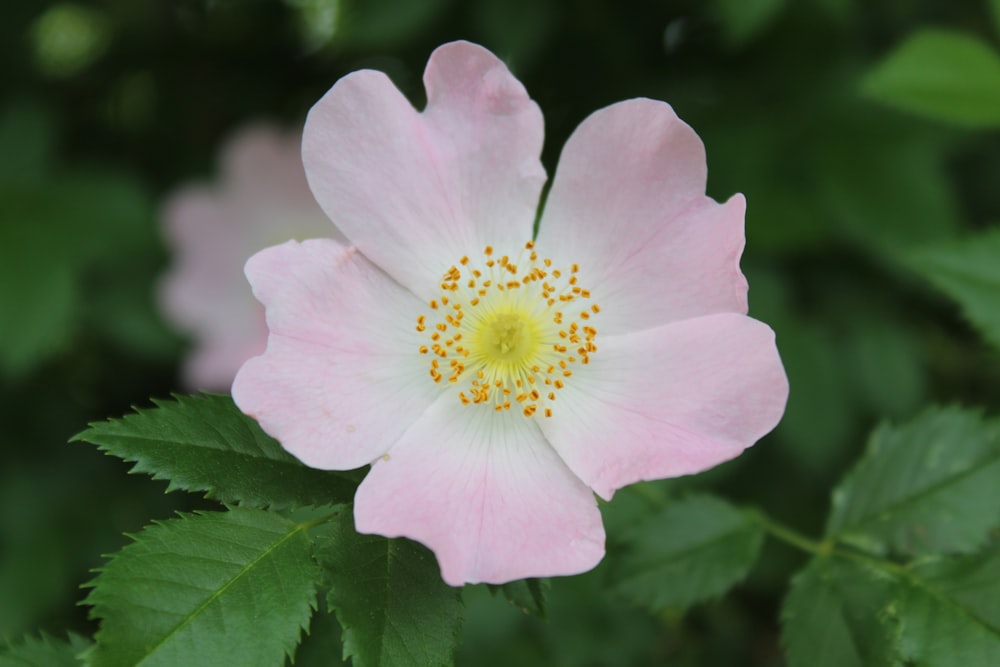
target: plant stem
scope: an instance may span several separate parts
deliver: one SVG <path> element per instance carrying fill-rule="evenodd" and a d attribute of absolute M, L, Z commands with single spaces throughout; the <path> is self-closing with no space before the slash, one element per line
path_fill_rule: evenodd
<path fill-rule="evenodd" d="M 801 550 L 817 555 L 829 555 L 832 551 L 832 545 L 827 542 L 818 542 L 809 538 L 801 533 L 778 522 L 768 516 L 761 510 L 755 508 L 749 510 L 749 514 L 761 527 L 765 532 L 776 539 Z"/>

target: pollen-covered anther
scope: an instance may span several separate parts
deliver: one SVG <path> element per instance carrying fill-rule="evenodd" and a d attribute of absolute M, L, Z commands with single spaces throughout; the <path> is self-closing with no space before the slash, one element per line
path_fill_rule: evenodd
<path fill-rule="evenodd" d="M 592 318 L 600 312 L 598 304 L 588 302 L 592 294 L 579 285 L 580 265 L 572 264 L 567 268 L 553 268 L 552 260 L 540 256 L 529 241 L 516 257 L 496 252 L 493 246 L 486 246 L 479 257 L 464 256 L 442 274 L 440 297 L 427 302 L 431 313 L 417 315 L 416 330 L 429 338 L 431 345 L 419 345 L 418 353 L 430 356 L 429 375 L 435 383 L 457 386 L 457 399 L 464 405 L 487 405 L 497 412 L 507 412 L 517 405 L 524 417 L 542 416 L 551 417 L 558 392 L 574 374 L 572 367 L 577 364 L 587 365 L 597 349 Z"/>

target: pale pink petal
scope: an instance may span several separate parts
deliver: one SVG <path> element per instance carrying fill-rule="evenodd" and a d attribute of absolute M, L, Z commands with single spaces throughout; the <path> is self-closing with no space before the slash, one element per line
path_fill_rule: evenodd
<path fill-rule="evenodd" d="M 164 317 L 193 338 L 193 349 L 184 363 L 183 372 L 185 384 L 192 388 L 227 391 L 238 368 L 248 358 L 263 351 L 267 334 L 262 309 L 252 297 L 242 273 L 242 266 L 250 253 L 234 241 L 231 205 L 206 188 L 185 188 L 169 199 L 164 209 L 163 230 L 169 244 L 174 250 L 173 264 L 158 285 L 157 300 Z"/>
<path fill-rule="evenodd" d="M 788 383 L 774 343 L 773 330 L 760 322 L 739 314 L 716 314 L 633 333 L 598 339 L 599 349 L 589 365 L 578 371 L 558 396 L 551 418 L 540 422 L 545 435 L 573 471 L 604 498 L 610 498 L 615 490 L 636 481 L 674 477 L 703 471 L 738 455 L 778 424 L 788 396 Z"/>
<path fill-rule="evenodd" d="M 181 188 L 164 205 L 162 220 L 164 235 L 173 254 L 172 263 L 159 286 L 158 300 L 165 318 L 192 338 L 193 346 L 183 366 L 184 383 L 190 388 L 228 390 L 241 363 L 264 350 L 267 333 L 261 306 L 253 298 L 243 274 L 243 265 L 254 252 L 288 239 L 327 236 L 343 238 L 319 208 L 308 187 L 302 166 L 299 136 L 260 123 L 237 132 L 222 150 L 220 184 Z"/>
<path fill-rule="evenodd" d="M 603 309 L 601 334 L 623 333 L 711 313 L 747 311 L 747 285 L 738 265 L 744 242 L 744 198 L 738 195 L 722 206 L 705 196 L 706 164 L 703 144 L 691 128 L 678 118 L 668 104 L 647 99 L 636 99 L 615 104 L 592 114 L 578 127 L 563 149 L 540 226 L 538 245 L 541 254 L 551 257 L 559 265 L 579 264 L 581 280 Z"/>
<path fill-rule="evenodd" d="M 543 438 L 535 422 L 518 414 L 500 413 L 477 406 L 463 406 L 448 392 L 402 436 L 384 460 L 376 461 L 355 497 L 355 521 L 359 532 L 408 537 L 423 543 L 435 552 L 445 581 L 452 585 L 477 582 L 499 583 L 529 577 L 577 574 L 594 567 L 604 555 L 604 531 L 593 494 L 566 467 Z"/>
<path fill-rule="evenodd" d="M 481 47 L 465 42 L 442 45 L 431 55 L 424 77 L 429 99 L 424 113 L 418 113 L 384 74 L 366 69 L 343 77 L 310 111 L 305 128 L 303 155 L 309 183 L 321 206 L 352 243 L 384 270 L 423 298 L 434 298 L 442 273 L 466 255 L 481 252 L 485 245 L 517 248 L 530 238 L 544 172 L 539 159 L 543 136 L 542 113 L 501 61 Z"/>
<path fill-rule="evenodd" d="M 232 396 L 242 411 L 258 420 L 262 428 L 307 465 L 324 469 L 350 469 L 364 465 L 388 451 L 397 438 L 424 412 L 441 390 L 429 379 L 427 361 L 417 352 L 424 339 L 415 331 L 414 321 L 423 304 L 357 252 L 326 238 L 298 243 L 294 241 L 262 251 L 247 261 L 247 275 L 259 300 L 265 305 L 270 333 L 265 353 L 246 362 L 233 382 Z"/>

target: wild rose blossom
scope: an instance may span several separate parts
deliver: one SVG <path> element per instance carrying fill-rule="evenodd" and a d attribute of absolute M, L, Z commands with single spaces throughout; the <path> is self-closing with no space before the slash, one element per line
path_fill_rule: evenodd
<path fill-rule="evenodd" d="M 159 286 L 158 301 L 164 318 L 192 337 L 194 344 L 182 370 L 184 383 L 191 388 L 228 390 L 238 369 L 249 358 L 264 351 L 267 335 L 263 308 L 252 296 L 242 272 L 245 262 L 254 252 L 291 238 L 333 237 L 344 240 L 315 202 L 309 189 L 301 163 L 301 137 L 263 123 L 245 127 L 230 139 L 221 153 L 221 183 L 216 186 L 187 185 L 172 195 L 164 206 L 162 220 L 164 236 L 173 253 L 173 263 Z"/>
<path fill-rule="evenodd" d="M 357 71 L 342 79 L 310 110 L 302 150 L 308 179 L 317 200 L 352 245 L 327 239 L 285 244 L 255 254 L 245 268 L 256 295 L 266 306 L 270 334 L 266 352 L 243 365 L 232 388 L 236 403 L 305 464 L 326 470 L 373 466 L 356 493 L 354 515 L 359 532 L 415 538 L 435 551 L 446 583 L 503 582 L 525 577 L 572 574 L 591 569 L 603 556 L 605 535 L 593 493 L 610 500 L 615 490 L 633 482 L 699 472 L 734 457 L 774 427 L 783 412 L 788 388 L 771 329 L 747 316 L 747 284 L 739 269 L 745 204 L 741 194 L 720 205 L 705 196 L 706 167 L 703 143 L 666 103 L 636 98 L 599 110 L 581 123 L 564 148 L 535 240 L 531 233 L 545 176 L 540 160 L 544 126 L 540 110 L 500 60 L 479 46 L 459 41 L 436 49 L 424 73 L 428 104 L 418 113 L 381 72 Z"/>

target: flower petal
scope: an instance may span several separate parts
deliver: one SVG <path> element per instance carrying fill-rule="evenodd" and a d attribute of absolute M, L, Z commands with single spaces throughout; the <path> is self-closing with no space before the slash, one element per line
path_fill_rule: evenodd
<path fill-rule="evenodd" d="M 309 183 L 319 203 L 334 222 L 363 253 L 394 278 L 426 300 L 436 295 L 441 274 L 464 255 L 480 252 L 485 245 L 518 247 L 530 238 L 539 195 L 546 176 L 540 162 L 544 123 L 539 109 L 502 62 L 485 49 L 464 41 L 442 45 L 431 55 L 424 77 L 428 98 L 426 109 L 419 114 L 383 73 L 369 70 L 355 72 L 342 78 L 310 111 L 305 128 L 303 156 Z"/>
<path fill-rule="evenodd" d="M 427 367 L 417 351 L 422 341 L 412 325 L 421 302 L 355 251 L 326 238 L 299 242 L 292 241 L 261 251 L 247 262 L 246 272 L 257 297 L 265 306 L 270 333 L 265 353 L 246 362 L 233 383 L 233 398 L 242 411 L 258 420 L 263 429 L 308 466 L 325 469 L 352 469 L 366 464 L 385 453 L 402 433 L 423 413 L 441 391 L 427 376 Z"/>
<path fill-rule="evenodd" d="M 158 285 L 157 300 L 161 311 L 167 319 L 193 338 L 194 346 L 183 367 L 184 382 L 188 387 L 214 390 L 227 390 L 237 370 L 246 359 L 263 351 L 266 332 L 262 310 L 249 293 L 241 268 L 249 254 L 236 239 L 241 231 L 234 224 L 231 205 L 206 188 L 188 187 L 180 190 L 168 200 L 163 213 L 163 231 L 168 243 L 175 251 L 171 268 Z"/>
<path fill-rule="evenodd" d="M 384 460 L 377 460 L 355 496 L 355 519 L 359 532 L 408 537 L 424 543 L 435 552 L 445 581 L 452 585 L 476 582 L 501 583 L 521 578 L 574 574 L 594 568 L 604 554 L 604 532 L 594 496 L 567 468 L 543 438 L 535 422 L 518 414 L 498 413 L 483 406 L 461 406 L 455 397 L 447 393 L 400 439 Z"/>
<path fill-rule="evenodd" d="M 788 382 L 775 346 L 773 330 L 760 322 L 739 314 L 716 314 L 633 333 L 599 340 L 599 350 L 585 370 L 578 371 L 559 396 L 551 418 L 540 422 L 545 435 L 573 471 L 603 497 L 609 499 L 618 488 L 637 481 L 672 477 L 700 472 L 732 458 L 772 429 L 781 418 L 788 395 Z"/>
<path fill-rule="evenodd" d="M 678 118 L 668 104 L 648 99 L 633 99 L 596 111 L 578 127 L 563 149 L 537 237 L 539 250 L 560 265 L 580 264 L 582 279 L 603 308 L 601 334 L 623 333 L 717 312 L 747 312 L 747 285 L 738 265 L 744 242 L 744 198 L 738 195 L 722 206 L 705 196 L 706 166 L 703 144 L 691 128 Z"/>

